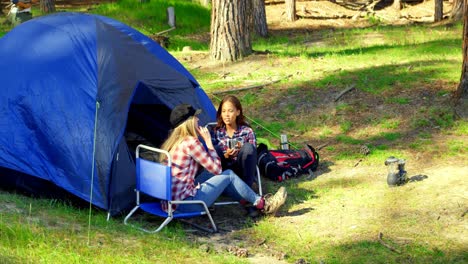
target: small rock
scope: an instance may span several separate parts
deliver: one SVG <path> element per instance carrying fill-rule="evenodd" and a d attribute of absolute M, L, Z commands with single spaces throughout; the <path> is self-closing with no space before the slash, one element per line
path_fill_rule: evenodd
<path fill-rule="evenodd" d="M 311 263 L 307 261 L 302 258 L 298 259 L 295 263 L 296 264 L 309 264 Z"/>

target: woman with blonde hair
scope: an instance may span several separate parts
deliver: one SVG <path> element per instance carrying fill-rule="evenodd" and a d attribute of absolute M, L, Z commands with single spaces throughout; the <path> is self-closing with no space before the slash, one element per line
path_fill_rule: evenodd
<path fill-rule="evenodd" d="M 266 197 L 257 195 L 250 187 L 231 170 L 222 171 L 221 162 L 212 143 L 210 132 L 204 127 L 198 125 L 198 114 L 202 111 L 194 109 L 191 105 L 186 104 L 182 104 L 175 107 L 171 112 L 170 119 L 172 130 L 168 138 L 163 144 L 161 148 L 167 150 L 170 154 L 172 158 L 172 165 L 171 170 L 173 178 L 172 177 L 173 200 L 201 200 L 205 202 L 207 206 L 213 205 L 217 198 L 223 193 L 238 201 L 244 200 L 251 203 L 260 211 L 266 214 L 274 214 L 286 201 L 287 193 L 284 187 L 281 187 L 274 195 Z M 202 209 L 200 204 L 180 204 L 175 209 L 182 212 L 198 211 Z M 207 147 L 207 151 L 199 139 L 200 136 L 203 139 Z M 200 167 L 206 169 L 195 178 Z"/>

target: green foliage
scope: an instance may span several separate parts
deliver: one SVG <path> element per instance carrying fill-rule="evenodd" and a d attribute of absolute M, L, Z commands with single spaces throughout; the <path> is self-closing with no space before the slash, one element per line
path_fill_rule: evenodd
<path fill-rule="evenodd" d="M 119 0 L 119 1 L 107 3 L 101 3 L 90 11 L 94 13 L 111 17 L 133 26 L 145 34 L 152 35 L 170 28 L 167 22 L 167 17 L 166 13 L 168 7 L 174 7 L 176 18 L 176 29 L 167 33 L 170 37 L 170 48 L 174 50 L 181 50 L 183 46 L 192 46 L 193 49 L 206 49 L 208 44 L 193 40 L 189 36 L 209 32 L 210 24 L 210 10 L 206 9 L 195 2 L 189 1 L 163 0 L 152 0 L 145 3 L 141 3 L 135 0 Z"/>
<path fill-rule="evenodd" d="M 341 134 L 336 137 L 336 140 L 345 144 L 349 144 L 353 145 L 362 144 L 363 141 L 358 139 L 355 139 L 351 137 L 344 135 Z"/>
<path fill-rule="evenodd" d="M 438 126 L 443 128 L 447 128 L 453 126 L 454 122 L 454 115 L 452 110 L 448 108 L 431 108 L 429 112 L 430 117 L 434 124 Z"/>
<path fill-rule="evenodd" d="M 450 129 L 450 132 L 455 134 L 456 135 L 468 135 L 468 121 L 464 120 L 457 120 L 454 125 L 453 129 Z"/>
<path fill-rule="evenodd" d="M 382 134 L 381 132 L 377 138 L 383 138 L 390 141 L 394 141 L 400 138 L 401 138 L 401 134 L 397 132 L 396 133 L 382 132 Z"/>
<path fill-rule="evenodd" d="M 269 149 L 274 149 L 276 148 L 267 138 L 257 137 L 257 144 L 261 144 L 261 143 L 265 144 L 268 148 Z"/>
<path fill-rule="evenodd" d="M 352 126 L 352 122 L 350 121 L 345 121 L 341 123 L 340 124 L 340 129 L 342 133 L 345 133 L 349 132 Z"/>
<path fill-rule="evenodd" d="M 389 129 L 397 129 L 399 126 L 401 122 L 400 120 L 394 120 L 384 119 L 386 120 L 382 120 L 381 125 L 382 128 Z"/>
<path fill-rule="evenodd" d="M 431 140 L 423 139 L 417 139 L 409 144 L 409 146 L 411 149 L 418 150 L 424 150 L 433 144 Z"/>
<path fill-rule="evenodd" d="M 373 15 L 369 15 L 368 14 L 367 19 L 371 25 L 377 26 L 381 24 L 382 22 L 382 20 L 380 18 Z"/>
<path fill-rule="evenodd" d="M 351 108 L 348 104 L 344 103 L 340 103 L 335 107 L 336 109 L 336 111 L 345 111 Z"/>
<path fill-rule="evenodd" d="M 451 140 L 447 142 L 447 143 L 450 154 L 455 155 L 465 155 L 468 151 L 468 143 L 462 140 Z"/>
<path fill-rule="evenodd" d="M 385 101 L 389 103 L 394 103 L 404 105 L 404 104 L 408 104 L 412 101 L 411 100 L 410 98 L 406 98 L 397 97 L 393 98 L 386 98 Z"/>

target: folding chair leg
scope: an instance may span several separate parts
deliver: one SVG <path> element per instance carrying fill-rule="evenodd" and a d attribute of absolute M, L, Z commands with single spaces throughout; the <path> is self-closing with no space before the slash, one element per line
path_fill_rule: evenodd
<path fill-rule="evenodd" d="M 207 215 L 209 218 L 214 232 L 217 232 L 218 231 L 216 226 L 211 215 L 208 210 L 208 207 L 207 209 L 206 207 Z"/>
<path fill-rule="evenodd" d="M 145 228 L 139 228 L 142 230 L 148 233 L 156 233 L 158 232 L 164 227 L 172 221 L 173 217 L 169 217 L 167 218 L 166 218 L 164 222 L 156 229 L 152 231 L 144 229 Z"/>
<path fill-rule="evenodd" d="M 124 224 L 127 225 L 129 224 L 127 223 L 129 218 L 138 210 L 140 206 L 138 205 L 136 206 L 135 206 L 125 218 L 124 220 Z"/>
<path fill-rule="evenodd" d="M 150 230 L 140 227 L 128 223 L 128 221 L 133 214 L 138 210 L 140 206 L 139 205 L 135 207 L 134 207 L 129 214 L 125 217 L 124 222 L 125 225 L 129 225 L 131 226 L 147 233 L 154 233 L 158 232 L 164 227 L 172 221 L 173 217 L 167 217 L 164 221 L 158 228 L 154 230 Z"/>

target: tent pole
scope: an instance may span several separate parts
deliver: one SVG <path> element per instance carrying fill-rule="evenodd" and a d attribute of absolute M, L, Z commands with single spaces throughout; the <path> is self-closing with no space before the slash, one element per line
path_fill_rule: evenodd
<path fill-rule="evenodd" d="M 95 116 L 94 124 L 93 145 L 92 166 L 91 176 L 90 197 L 89 207 L 88 224 L 88 239 L 87 243 L 89 247 L 90 244 L 90 230 L 91 224 L 92 204 L 93 193 L 94 173 L 95 161 L 96 141 L 97 121 L 98 112 L 100 105 L 98 101 L 96 101 Z"/>

